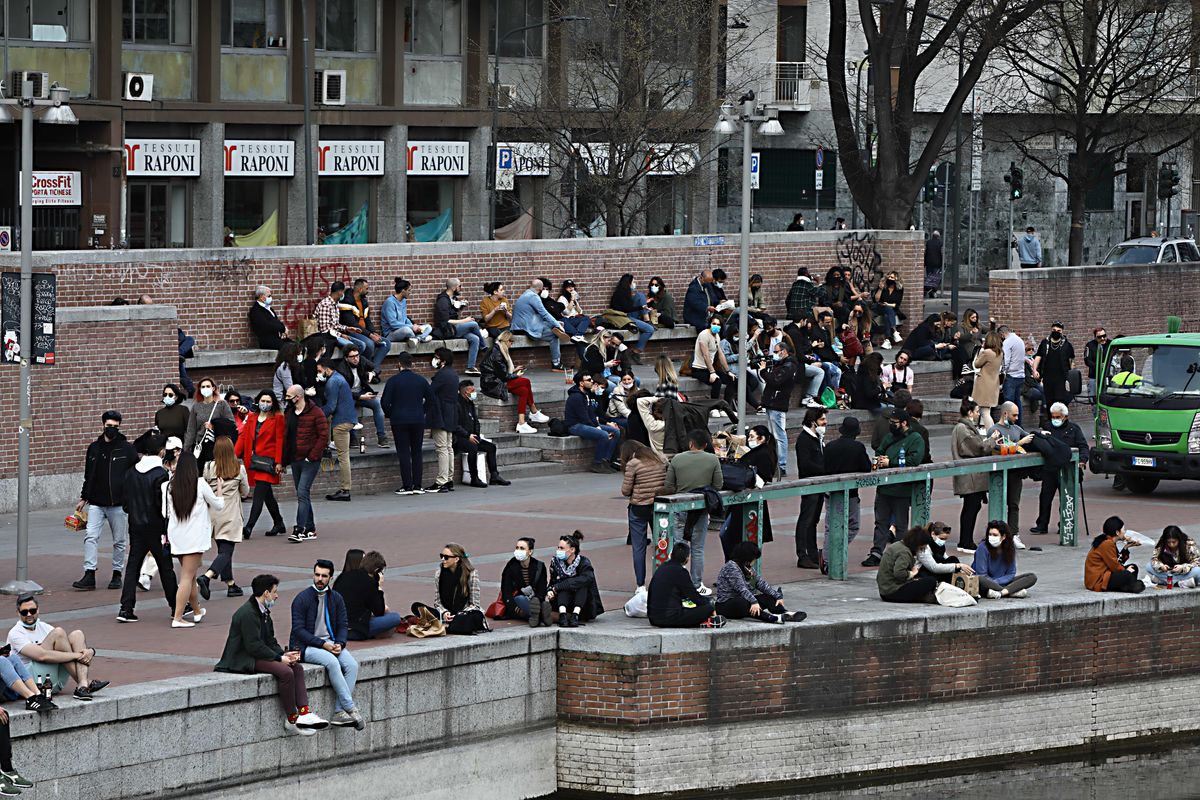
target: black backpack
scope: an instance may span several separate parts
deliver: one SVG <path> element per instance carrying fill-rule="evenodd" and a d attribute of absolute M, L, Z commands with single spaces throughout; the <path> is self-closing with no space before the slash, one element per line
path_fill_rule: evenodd
<path fill-rule="evenodd" d="M 565 422 L 558 418 L 551 418 L 549 425 L 549 435 L 557 437 L 565 437 L 570 435 L 569 429 Z"/>

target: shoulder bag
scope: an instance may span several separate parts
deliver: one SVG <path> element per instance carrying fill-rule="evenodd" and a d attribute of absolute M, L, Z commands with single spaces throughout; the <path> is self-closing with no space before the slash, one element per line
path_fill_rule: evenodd
<path fill-rule="evenodd" d="M 193 450 L 193 455 L 199 460 L 204 442 L 208 440 L 212 433 L 210 430 L 206 430 L 200 435 L 195 444 Z M 216 406 L 222 400 L 214 400 L 207 423 L 211 423 L 214 415 Z"/>
<path fill-rule="evenodd" d="M 255 430 L 252 442 L 250 465 L 251 470 L 265 474 L 274 475 L 276 467 L 274 459 L 267 456 L 260 456 L 256 452 L 257 437 L 261 426 L 256 424 Z"/>

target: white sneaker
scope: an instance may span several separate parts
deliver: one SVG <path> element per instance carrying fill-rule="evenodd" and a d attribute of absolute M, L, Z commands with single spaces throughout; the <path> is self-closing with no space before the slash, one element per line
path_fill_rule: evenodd
<path fill-rule="evenodd" d="M 1187 578 L 1178 585 L 1182 588 L 1188 588 L 1186 589 L 1196 588 L 1196 582 L 1195 578 Z"/>
<path fill-rule="evenodd" d="M 701 595 L 707 597 L 712 595 L 712 590 L 706 586 L 702 582 L 697 588 L 697 592 Z"/>
<path fill-rule="evenodd" d="M 808 396 L 803 399 L 803 403 L 806 407 L 819 408 L 824 408 L 824 406 L 812 396 Z"/>
<path fill-rule="evenodd" d="M 538 432 L 536 428 L 526 423 L 521 423 L 516 426 L 516 432 L 526 434 L 535 434 Z"/>
<path fill-rule="evenodd" d="M 975 553 L 975 549 L 970 549 L 959 547 L 957 549 L 959 553 L 967 554 L 972 555 Z"/>
<path fill-rule="evenodd" d="M 1011 594 L 1010 597 L 1017 598 L 1027 598 L 1027 590 L 1023 589 Z"/>
<path fill-rule="evenodd" d="M 329 722 L 310 711 L 310 712 L 299 716 L 296 721 L 296 727 L 302 730 L 307 729 L 316 730 L 320 730 L 329 726 Z"/>
<path fill-rule="evenodd" d="M 1022 541 L 1019 535 L 1015 535 L 1013 538 L 1014 542 L 1014 546 L 1018 549 L 1022 550 L 1027 549 L 1026 545 Z"/>
<path fill-rule="evenodd" d="M 195 627 L 195 623 L 189 621 L 183 620 L 172 620 L 171 627 L 174 628 L 190 628 Z"/>
<path fill-rule="evenodd" d="M 352 430 L 359 431 L 363 430 L 364 425 L 360 422 L 355 424 L 352 428 Z"/>
<path fill-rule="evenodd" d="M 151 587 L 151 582 L 152 578 L 148 575 L 141 575 L 138 580 L 138 585 L 145 591 L 149 591 Z"/>
<path fill-rule="evenodd" d="M 710 418 L 719 418 L 723 416 L 724 412 L 717 410 L 712 410 L 710 413 Z"/>
<path fill-rule="evenodd" d="M 898 344 L 904 340 L 901 335 L 897 330 L 893 334 L 893 341 Z"/>
<path fill-rule="evenodd" d="M 576 335 L 571 337 L 571 341 L 577 343 L 586 343 L 586 338 L 581 335 Z"/>
<path fill-rule="evenodd" d="M 647 588 L 644 586 L 638 586 L 635 591 L 635 595 L 647 594 Z"/>
<path fill-rule="evenodd" d="M 286 733 L 292 735 L 310 736 L 315 735 L 316 731 L 311 729 L 298 727 L 296 724 L 289 722 L 285 722 L 284 727 Z"/>
<path fill-rule="evenodd" d="M 882 349 L 889 350 L 892 348 L 892 342 L 888 339 L 884 339 L 881 344 Z"/>
<path fill-rule="evenodd" d="M 529 415 L 529 421 L 539 423 L 547 423 L 551 420 L 549 417 L 540 411 L 536 411 Z"/>
<path fill-rule="evenodd" d="M 999 591 L 991 589 L 987 590 L 987 597 L 990 599 L 1000 599 L 1002 595 Z"/>

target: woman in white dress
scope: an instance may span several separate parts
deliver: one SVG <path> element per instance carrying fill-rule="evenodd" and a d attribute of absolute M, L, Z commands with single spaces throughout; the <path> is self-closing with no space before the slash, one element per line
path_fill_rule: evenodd
<path fill-rule="evenodd" d="M 172 628 L 190 628 L 202 620 L 206 612 L 200 605 L 196 577 L 203 555 L 212 547 L 212 526 L 209 509 L 222 510 L 225 504 L 223 497 L 224 481 L 218 478 L 216 493 L 200 476 L 197 461 L 190 451 L 184 450 L 176 459 L 174 472 L 170 480 L 163 485 L 162 513 L 167 520 L 167 532 L 172 554 L 181 562 L 179 582 Z M 184 610 L 189 601 L 193 609 L 193 621 L 183 621 Z"/>

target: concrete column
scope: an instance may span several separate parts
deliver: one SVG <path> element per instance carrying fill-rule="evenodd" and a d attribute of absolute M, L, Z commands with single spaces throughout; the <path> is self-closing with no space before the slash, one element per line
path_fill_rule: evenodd
<path fill-rule="evenodd" d="M 490 128 L 482 126 L 471 131 L 468 140 L 470 144 L 469 173 L 465 182 L 465 186 L 459 198 L 461 240 L 485 240 L 489 238 L 488 226 L 489 222 L 488 205 L 491 197 L 486 185 L 487 167 L 486 160 L 491 137 Z"/>
<path fill-rule="evenodd" d="M 407 181 L 407 146 L 408 128 L 404 125 L 396 125 L 386 129 L 384 137 L 386 155 L 385 162 L 385 172 L 379 182 L 378 193 L 377 242 L 405 242 L 407 211 L 406 195 Z"/>
<path fill-rule="evenodd" d="M 281 244 L 294 245 L 302 245 L 307 244 L 306 214 L 317 214 L 317 209 L 306 209 L 306 181 L 311 178 L 305 174 L 305 145 L 303 124 L 290 129 L 290 137 L 295 143 L 295 176 L 290 179 L 284 178 L 287 214 L 286 227 L 281 236 Z M 319 126 L 315 124 L 312 127 L 312 140 L 314 147 L 319 140 Z M 313 164 L 315 170 L 317 165 L 315 158 Z M 318 201 L 314 191 L 314 202 Z M 315 174 L 311 179 L 316 180 Z"/>
<path fill-rule="evenodd" d="M 201 174 L 195 181 L 192 200 L 192 245 L 198 248 L 223 246 L 224 212 L 224 157 L 223 144 L 225 136 L 225 125 L 219 121 L 199 126 L 199 134 L 201 154 Z"/>
<path fill-rule="evenodd" d="M 713 133 L 709 142 L 701 145 L 701 162 L 697 165 L 689 187 L 689 201 L 692 232 L 699 234 L 716 232 L 717 228 L 717 186 L 718 182 L 717 167 L 717 136 Z"/>

